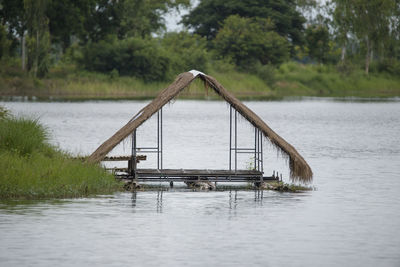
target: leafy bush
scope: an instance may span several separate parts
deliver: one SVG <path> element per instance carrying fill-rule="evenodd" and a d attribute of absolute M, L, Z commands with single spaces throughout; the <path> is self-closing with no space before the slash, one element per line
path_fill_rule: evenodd
<path fill-rule="evenodd" d="M 385 59 L 380 61 L 379 61 L 370 65 L 371 72 L 377 71 L 375 72 L 385 72 L 394 75 L 400 75 L 400 61 L 393 59 Z"/>
<path fill-rule="evenodd" d="M 321 63 L 326 63 L 328 59 L 328 54 L 330 49 L 329 44 L 329 31 L 327 26 L 323 25 L 310 25 L 305 31 L 305 37 L 307 44 L 310 57 Z"/>
<path fill-rule="evenodd" d="M 292 61 L 290 62 L 288 62 L 279 66 L 278 71 L 282 74 L 287 74 L 295 72 L 302 68 L 302 65 Z"/>
<path fill-rule="evenodd" d="M 148 81 L 159 80 L 165 80 L 169 68 L 170 60 L 160 46 L 157 40 L 149 38 L 145 39 L 135 37 L 119 40 L 114 36 L 96 43 L 89 43 L 83 50 L 83 57 L 81 62 L 86 69 L 105 73 L 109 73 L 115 69 L 118 71 L 119 75 L 134 76 Z"/>
<path fill-rule="evenodd" d="M 5 28 L 4 25 L 0 24 L 0 59 L 4 58 L 8 56 L 9 56 L 10 49 L 11 45 L 12 42 L 7 38 L 7 33 Z"/>
<path fill-rule="evenodd" d="M 349 75 L 353 73 L 356 69 L 356 67 L 352 62 L 348 61 L 344 63 L 341 62 L 337 64 L 336 68 L 338 72 L 344 75 Z"/>
<path fill-rule="evenodd" d="M 258 18 L 243 18 L 237 15 L 234 15 L 229 17 L 224 21 L 223 26 L 219 31 L 214 41 L 215 50 L 224 58 L 229 58 L 237 65 L 241 67 L 245 67 L 259 62 L 264 65 L 267 64 L 279 64 L 285 61 L 289 58 L 289 45 L 288 41 L 273 30 L 274 26 L 271 20 Z"/>
<path fill-rule="evenodd" d="M 204 72 L 208 72 L 208 64 L 210 57 L 206 49 L 207 41 L 203 38 L 198 35 L 185 32 L 172 32 L 167 34 L 161 39 L 161 43 L 163 47 L 167 52 L 171 62 L 170 69 L 171 76 L 175 76 L 176 74 L 194 69 Z"/>
<path fill-rule="evenodd" d="M 255 72 L 258 77 L 260 77 L 263 81 L 269 85 L 273 85 L 274 84 L 276 80 L 275 73 L 275 67 L 271 65 L 258 65 Z"/>
<path fill-rule="evenodd" d="M 8 114 L 9 114 L 9 111 L 8 110 L 1 106 L 0 107 L 0 120 L 7 118 Z"/>
<path fill-rule="evenodd" d="M 153 38 L 144 39 L 136 37 L 120 40 L 114 37 L 110 37 L 106 40 L 95 43 L 88 44 L 83 50 L 83 56 L 79 60 L 86 69 L 105 73 L 109 73 L 111 77 L 124 76 L 132 76 L 143 79 L 147 81 L 161 81 L 173 78 L 179 73 L 195 69 L 207 72 L 210 57 L 206 49 L 206 40 L 200 36 L 191 34 L 187 32 L 180 32 L 178 33 L 168 33 L 162 38 L 157 39 Z"/>
<path fill-rule="evenodd" d="M 77 44 L 79 43 L 74 43 L 66 49 L 61 58 L 60 62 L 58 62 L 58 64 L 67 65 L 73 64 L 76 62 L 81 62 L 83 59 L 82 50 L 80 45 Z"/>
<path fill-rule="evenodd" d="M 39 124 L 37 120 L 33 120 L 22 118 L 13 118 L 11 119 L 6 119 L 0 120 L 0 150 L 12 151 L 22 156 L 29 155 L 34 151 L 39 149 L 43 147 L 48 138 L 48 136 L 44 128 Z"/>

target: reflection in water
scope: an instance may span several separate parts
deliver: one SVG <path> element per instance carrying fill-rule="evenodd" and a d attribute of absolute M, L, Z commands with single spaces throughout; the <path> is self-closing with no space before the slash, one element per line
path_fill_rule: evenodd
<path fill-rule="evenodd" d="M 147 201 L 145 202 L 141 201 L 140 203 L 146 206 L 138 206 L 137 202 L 138 200 L 138 194 L 142 194 L 141 196 L 143 197 L 148 194 L 154 196 L 156 193 L 156 213 L 163 213 L 164 197 L 165 192 L 175 193 L 180 192 L 207 193 L 204 191 L 192 190 L 175 190 L 171 191 L 165 188 L 161 188 L 156 191 L 142 192 L 133 191 L 131 197 L 131 204 L 132 208 L 147 208 L 150 203 Z M 219 192 L 224 195 L 228 193 L 228 204 L 227 206 L 229 210 L 236 210 L 239 202 L 238 199 L 238 190 L 229 189 L 229 191 L 225 191 Z M 254 190 L 254 202 L 261 206 L 264 199 L 264 190 Z M 244 194 L 244 198 L 242 198 L 244 206 L 242 207 L 248 207 L 252 198 L 251 195 L 251 191 L 239 191 Z M 269 199 L 272 201 L 277 198 L 275 196 Z M 188 196 L 189 201 L 191 201 L 190 193 Z M 217 210 L 219 210 L 221 206 L 217 205 Z M 223 203 L 219 203 L 224 207 Z M 288 198 L 286 195 L 286 202 Z M 174 197 L 170 200 L 173 201 Z"/>
<path fill-rule="evenodd" d="M 157 213 L 162 213 L 163 199 L 163 190 L 158 190 L 157 193 Z"/>
<path fill-rule="evenodd" d="M 233 197 L 232 192 L 232 190 L 230 190 L 229 193 L 229 209 L 236 209 L 237 205 L 237 191 L 236 189 Z"/>
<path fill-rule="evenodd" d="M 132 206 L 133 208 L 136 207 L 137 193 L 135 190 L 132 192 L 132 198 L 131 196 L 132 202 Z"/>
<path fill-rule="evenodd" d="M 193 192 L 189 189 L 160 191 L 124 193 L 93 198 L 25 203 L 21 201 L 0 204 L 0 266 L 85 266 L 102 265 L 125 266 L 132 265 L 132 259 L 140 266 L 290 266 L 400 266 L 400 212 L 400 178 L 400 145 L 398 135 L 400 131 L 400 102 L 345 103 L 324 99 L 311 101 L 247 102 L 248 106 L 296 148 L 307 159 L 315 174 L 316 191 L 295 194 L 266 191 L 237 191 Z M 165 150 L 165 166 L 180 168 L 184 167 L 215 168 L 226 166 L 229 126 L 229 111 L 223 102 L 177 101 L 169 111 L 165 110 Z M 77 103 L 0 103 L 16 114 L 35 114 L 52 132 L 52 143 L 75 154 L 89 154 L 97 148 L 100 141 L 105 140 L 130 119 L 134 110 L 140 110 L 145 103 L 132 101 L 99 102 Z M 290 177 L 282 157 L 275 161 L 274 150 L 266 147 L 266 173 L 272 173 L 272 169 L 284 169 L 283 177 Z M 252 144 L 254 135 L 245 134 L 253 128 L 245 126 L 238 131 L 244 144 Z M 156 122 L 141 125 L 141 133 L 155 133 Z M 142 134 L 142 144 L 154 144 L 157 136 Z M 153 168 L 156 156 L 142 163 Z M 115 155 L 126 152 L 122 146 L 114 151 Z"/>
<path fill-rule="evenodd" d="M 131 204 L 132 208 L 138 208 L 140 209 L 145 208 L 149 208 L 149 204 L 154 203 L 151 199 L 156 195 L 156 213 L 163 213 L 163 206 L 166 204 L 164 198 L 165 193 L 169 193 L 170 198 L 168 199 L 171 201 L 175 201 L 175 193 L 188 193 L 187 197 L 189 202 L 193 202 L 190 192 L 195 193 L 205 194 L 206 193 L 215 194 L 215 192 L 200 191 L 191 189 L 171 190 L 163 188 L 160 188 L 156 191 L 141 192 L 133 191 L 131 197 Z M 254 190 L 254 195 L 252 198 L 252 191 L 241 191 L 237 189 L 229 189 L 229 191 L 222 191 L 218 192 L 224 196 L 228 195 L 228 201 L 227 206 L 224 204 L 227 202 L 220 200 L 226 199 L 225 197 L 219 200 L 217 206 L 207 211 L 209 212 L 213 209 L 220 211 L 220 208 L 226 206 L 229 210 L 236 210 L 239 204 L 238 191 L 242 192 L 242 200 L 243 208 L 250 207 L 253 199 L 253 202 L 257 204 L 256 206 L 262 206 L 264 198 L 264 190 Z M 271 203 L 279 202 L 282 197 L 288 202 L 291 198 L 295 199 L 302 196 L 300 193 L 295 196 L 287 196 L 275 195 L 268 198 Z M 138 193 L 142 197 L 147 199 L 141 199 L 140 204 L 142 205 L 138 205 Z M 152 196 L 149 198 L 147 197 Z"/>
<path fill-rule="evenodd" d="M 254 194 L 254 200 L 255 202 L 259 202 L 261 205 L 262 203 L 263 198 L 264 190 L 260 190 L 256 189 L 254 191 L 255 196 Z"/>

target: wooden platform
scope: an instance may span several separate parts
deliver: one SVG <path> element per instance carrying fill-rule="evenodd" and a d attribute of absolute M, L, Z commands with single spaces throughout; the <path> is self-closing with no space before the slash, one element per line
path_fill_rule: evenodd
<path fill-rule="evenodd" d="M 113 170 L 117 179 L 135 179 L 139 181 L 169 182 L 174 181 L 180 182 L 205 180 L 213 182 L 252 182 L 277 180 L 280 178 L 272 176 L 268 177 L 263 176 L 263 173 L 255 170 L 239 170 L 235 171 L 223 170 L 195 169 L 137 169 L 135 177 L 128 173 L 128 169 L 124 168 L 115 168 Z"/>

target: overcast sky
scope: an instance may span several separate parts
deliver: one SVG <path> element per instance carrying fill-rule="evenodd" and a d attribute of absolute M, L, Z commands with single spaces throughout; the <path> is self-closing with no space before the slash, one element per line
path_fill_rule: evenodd
<path fill-rule="evenodd" d="M 168 14 L 165 16 L 167 31 L 179 31 L 183 29 L 183 27 L 182 25 L 178 25 L 178 23 L 181 19 L 182 16 L 189 13 L 189 9 L 184 9 L 186 10 L 182 10 L 180 13 L 176 12 L 172 12 Z M 191 0 L 191 4 L 192 8 L 193 8 L 198 5 L 199 1 L 200 0 Z"/>

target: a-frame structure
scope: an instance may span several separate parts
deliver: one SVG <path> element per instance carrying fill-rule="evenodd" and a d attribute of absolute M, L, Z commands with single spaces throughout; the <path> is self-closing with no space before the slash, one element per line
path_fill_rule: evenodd
<path fill-rule="evenodd" d="M 142 109 L 124 126 L 95 150 L 88 158 L 88 161 L 93 163 L 102 161 L 111 150 L 127 137 L 132 136 L 132 151 L 129 162 L 128 172 L 124 176 L 132 179 L 156 181 L 190 181 L 202 179 L 212 181 L 262 181 L 267 178 L 263 176 L 263 138 L 268 141 L 288 159 L 290 171 L 290 177 L 292 181 L 297 181 L 307 183 L 311 181 L 313 176 L 312 170 L 302 156 L 298 153 L 296 149 L 277 134 L 258 116 L 222 86 L 217 80 L 210 76 L 195 70 L 178 75 L 174 82 L 160 92 L 154 100 Z M 162 110 L 163 106 L 175 98 L 196 78 L 202 80 L 205 84 L 205 88 L 211 88 L 230 105 L 230 138 L 229 161 L 229 169 L 225 170 L 189 170 L 163 169 L 162 160 Z M 145 148 L 139 147 L 136 142 L 136 129 L 142 124 L 157 113 L 157 147 Z M 239 148 L 237 145 L 237 120 L 239 114 L 255 127 L 254 148 Z M 141 169 L 137 168 L 138 154 L 138 150 L 157 153 L 157 169 Z M 254 170 L 237 170 L 237 153 L 249 153 L 254 154 Z"/>

